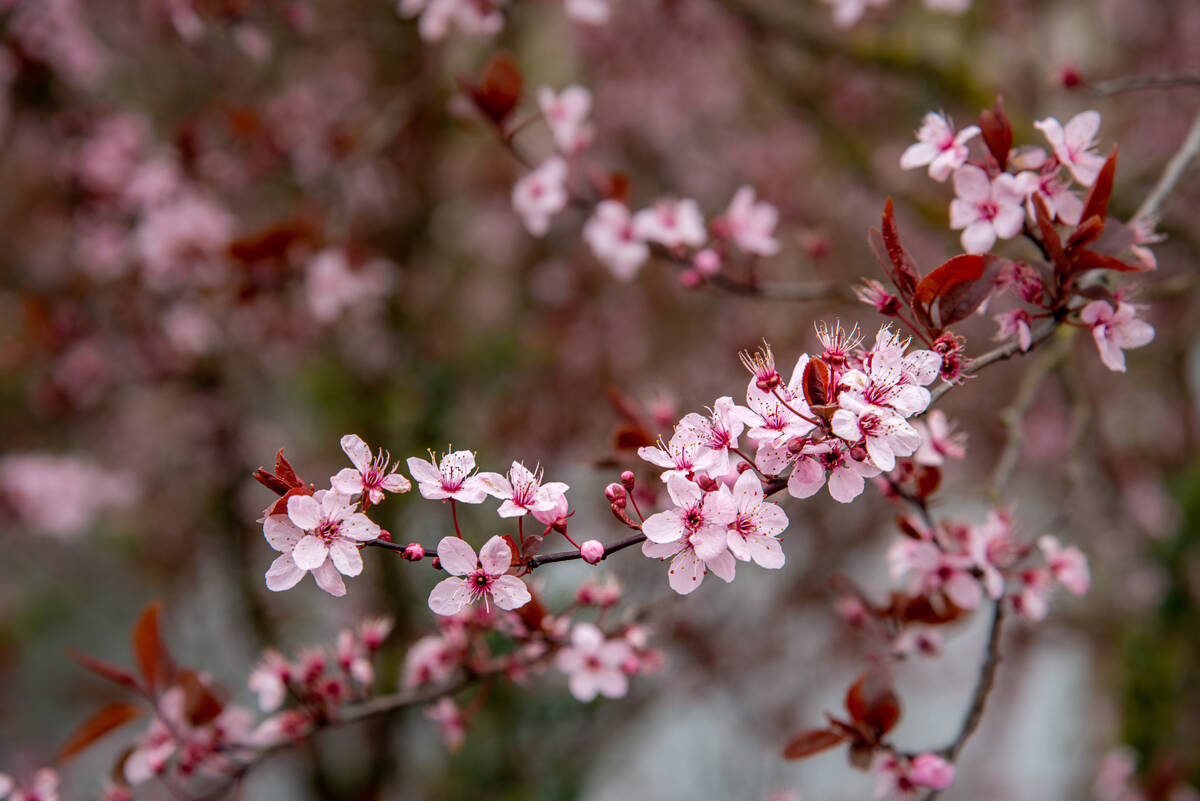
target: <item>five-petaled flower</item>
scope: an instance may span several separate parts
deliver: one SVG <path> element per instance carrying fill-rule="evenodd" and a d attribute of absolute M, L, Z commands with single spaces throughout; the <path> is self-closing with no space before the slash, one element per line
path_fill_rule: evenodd
<path fill-rule="evenodd" d="M 1118 301 L 1116 310 L 1107 301 L 1097 300 L 1086 305 L 1080 312 L 1081 321 L 1090 327 L 1103 363 L 1111 370 L 1122 372 L 1126 371 L 1124 349 L 1142 347 L 1154 339 L 1155 331 L 1151 325 L 1137 318 L 1134 306 Z"/>
<path fill-rule="evenodd" d="M 439 543 L 437 551 L 441 566 L 452 576 L 439 582 L 430 594 L 428 603 L 431 610 L 440 615 L 454 615 L 470 604 L 482 599 L 486 607 L 491 602 L 501 609 L 508 610 L 519 608 L 531 600 L 531 595 L 523 582 L 515 576 L 508 574 L 512 560 L 512 550 L 501 536 L 492 536 L 477 555 L 472 547 L 459 537 L 447 536 Z"/>
<path fill-rule="evenodd" d="M 474 453 L 462 450 L 445 454 L 439 463 L 431 450 L 429 460 L 423 460 L 417 457 L 408 457 L 407 464 L 411 474 L 418 482 L 418 489 L 424 498 L 432 500 L 454 500 L 466 503 L 481 503 L 487 496 L 487 485 L 474 472 L 476 467 Z"/>
<path fill-rule="evenodd" d="M 1075 115 L 1064 127 L 1056 118 L 1048 118 L 1034 123 L 1034 127 L 1041 130 L 1052 147 L 1057 160 L 1069 170 L 1076 181 L 1085 186 L 1092 186 L 1104 164 L 1105 158 L 1091 151 L 1102 120 L 1099 112 L 1091 110 Z"/>
<path fill-rule="evenodd" d="M 360 544 L 378 538 L 380 528 L 351 504 L 348 495 L 321 489 L 312 496 L 296 495 L 288 499 L 287 514 L 270 515 L 264 522 L 264 535 L 271 546 L 282 553 L 271 565 L 266 575 L 267 587 L 274 591 L 287 590 L 299 582 L 306 572 L 311 571 L 318 585 L 331 595 L 340 596 L 346 592 L 341 576 L 358 576 L 364 567 L 359 550 Z"/>
<path fill-rule="evenodd" d="M 340 445 L 355 467 L 345 468 L 330 479 L 333 490 L 346 495 L 364 495 L 364 506 L 381 503 L 385 492 L 404 493 L 411 489 L 411 482 L 398 472 L 398 464 L 388 470 L 390 459 L 383 451 L 373 458 L 370 449 L 361 438 L 353 434 L 348 434 L 342 437 Z"/>
<path fill-rule="evenodd" d="M 950 225 L 953 230 L 964 229 L 960 239 L 966 252 L 972 254 L 987 253 L 993 246 L 997 238 L 1008 239 L 1017 235 L 1023 227 L 1025 216 L 1023 205 L 1026 195 L 1011 174 L 1003 173 L 990 180 L 984 169 L 967 163 L 954 172 L 953 183 L 957 196 L 950 204 Z"/>
<path fill-rule="evenodd" d="M 624 668 L 634 656 L 631 646 L 623 639 L 608 639 L 593 623 L 581 622 L 572 627 L 570 645 L 561 649 L 556 656 L 556 666 L 568 676 L 568 686 L 573 696 L 581 702 L 591 702 L 598 694 L 611 698 L 622 698 L 628 690 L 628 681 Z"/>
<path fill-rule="evenodd" d="M 928 112 L 924 117 L 921 128 L 916 134 L 918 142 L 908 147 L 901 156 L 900 165 L 903 170 L 928 165 L 928 175 L 941 183 L 954 171 L 965 164 L 968 154 L 967 143 L 981 132 L 977 126 L 969 126 L 955 133 L 952 125 L 943 114 Z"/>
<path fill-rule="evenodd" d="M 558 504 L 558 500 L 569 488 L 567 484 L 560 482 L 541 483 L 541 473 L 531 471 L 519 462 L 514 460 L 507 477 L 493 472 L 478 473 L 478 478 L 485 486 L 488 494 L 504 500 L 498 511 L 500 517 L 520 517 L 530 512 L 548 512 L 555 509 Z"/>
<path fill-rule="evenodd" d="M 567 164 L 561 156 L 551 156 L 540 165 L 517 181 L 512 190 L 512 204 L 531 234 L 539 237 L 545 235 L 549 229 L 551 217 L 567 205 L 568 193 L 566 188 Z"/>

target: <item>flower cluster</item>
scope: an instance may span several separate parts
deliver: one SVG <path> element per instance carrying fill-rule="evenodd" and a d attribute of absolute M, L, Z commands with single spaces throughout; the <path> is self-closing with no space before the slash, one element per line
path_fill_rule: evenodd
<path fill-rule="evenodd" d="M 453 29 L 467 35 L 490 36 L 499 33 L 504 27 L 503 7 L 507 4 L 507 0 L 399 0 L 397 7 L 400 14 L 407 18 L 418 18 L 418 31 L 422 39 L 428 42 L 437 42 L 446 38 Z M 564 0 L 564 11 L 569 18 L 582 24 L 597 25 L 606 23 L 611 15 L 610 0 Z"/>

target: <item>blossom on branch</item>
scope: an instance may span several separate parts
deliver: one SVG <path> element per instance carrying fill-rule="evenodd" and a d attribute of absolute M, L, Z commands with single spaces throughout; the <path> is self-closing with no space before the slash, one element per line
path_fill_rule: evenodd
<path fill-rule="evenodd" d="M 354 577 L 361 573 L 363 564 L 359 550 L 361 543 L 378 538 L 380 527 L 351 505 L 349 496 L 322 489 L 312 495 L 295 495 L 288 498 L 286 515 L 278 514 L 268 516 L 264 522 L 264 535 L 271 546 L 282 554 L 272 564 L 266 575 L 267 587 L 273 591 L 283 591 L 295 586 L 306 573 L 311 571 L 318 585 L 331 595 L 340 596 L 346 592 L 341 575 Z"/>
<path fill-rule="evenodd" d="M 512 550 L 501 536 L 492 536 L 477 555 L 473 548 L 460 538 L 449 536 L 442 539 L 437 549 L 441 566 L 453 577 L 444 579 L 434 588 L 429 597 L 429 608 L 439 615 L 454 615 L 470 604 L 482 600 L 485 606 L 492 602 L 501 609 L 509 610 L 521 607 L 531 600 L 531 595 L 523 582 L 515 576 L 507 574 L 512 562 Z"/>

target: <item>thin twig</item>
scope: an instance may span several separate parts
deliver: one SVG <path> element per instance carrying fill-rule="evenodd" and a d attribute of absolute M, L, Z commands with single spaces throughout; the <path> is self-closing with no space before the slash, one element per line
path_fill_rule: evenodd
<path fill-rule="evenodd" d="M 1018 341 L 1016 339 L 972 359 L 964 371 L 964 375 L 974 375 L 989 365 L 1012 358 L 1023 353 Z M 1057 321 L 1052 320 L 1032 335 L 1030 350 L 1048 338 L 1060 326 Z M 936 401 L 946 394 L 954 385 L 943 382 L 931 391 L 931 403 Z"/>
<path fill-rule="evenodd" d="M 1168 163 L 1157 184 L 1136 212 L 1134 219 L 1156 219 L 1160 216 L 1163 206 L 1168 198 L 1176 189 L 1200 152 L 1200 112 L 1198 112 L 1184 141 L 1178 150 Z"/>
<path fill-rule="evenodd" d="M 1086 84 L 1087 91 L 1095 95 L 1109 96 L 1134 91 L 1149 89 L 1157 89 L 1162 90 L 1191 87 L 1200 87 L 1200 72 L 1192 73 L 1153 75 L 1132 75 Z"/>

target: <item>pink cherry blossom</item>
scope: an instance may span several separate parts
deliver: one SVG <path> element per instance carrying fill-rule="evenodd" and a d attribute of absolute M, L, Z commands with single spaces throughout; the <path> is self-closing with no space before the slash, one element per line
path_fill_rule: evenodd
<path fill-rule="evenodd" d="M 477 557 L 475 551 L 462 539 L 448 535 L 438 545 L 438 555 L 442 568 L 453 576 L 441 581 L 429 595 L 429 609 L 440 615 L 455 615 L 468 605 L 482 599 L 486 608 L 491 600 L 501 609 L 509 610 L 521 607 L 531 600 L 531 595 L 523 582 L 515 576 L 507 574 L 512 562 L 512 550 L 501 536 L 494 536 L 487 541 Z"/>
<path fill-rule="evenodd" d="M 889 0 L 823 0 L 825 2 L 833 5 L 833 11 L 834 23 L 840 27 L 850 27 L 860 20 L 869 7 L 880 7 L 886 5 Z"/>
<path fill-rule="evenodd" d="M 965 452 L 966 433 L 956 431 L 942 410 L 934 409 L 924 421 L 914 422 L 914 427 L 922 437 L 922 444 L 913 457 L 918 464 L 934 466 L 944 465 L 946 459 L 960 459 L 965 457 Z"/>
<path fill-rule="evenodd" d="M 475 473 L 475 455 L 471 451 L 462 450 L 445 454 L 439 463 L 431 450 L 429 461 L 411 457 L 406 460 L 410 474 L 417 480 L 420 493 L 425 499 L 436 500 L 450 499 L 466 503 L 481 503 L 488 495 L 486 484 Z"/>
<path fill-rule="evenodd" d="M 625 204 L 614 200 L 605 200 L 598 204 L 595 211 L 585 224 L 583 230 L 583 237 L 595 256 L 600 261 L 620 280 L 628 280 L 635 276 L 649 256 L 649 246 L 635 234 L 631 215 Z"/>
<path fill-rule="evenodd" d="M 992 340 L 999 341 L 1005 341 L 1015 336 L 1022 352 L 1027 352 L 1032 345 L 1032 331 L 1031 326 L 1032 318 L 1028 311 L 1021 309 L 1016 309 L 1011 311 L 995 315 L 999 328 Z"/>
<path fill-rule="evenodd" d="M 879 776 L 875 793 L 875 798 L 883 798 L 891 794 L 898 798 L 909 799 L 923 795 L 927 789 L 945 789 L 953 783 L 955 772 L 954 765 L 936 754 L 926 752 L 911 758 L 886 753 L 877 758 L 870 769 Z"/>
<path fill-rule="evenodd" d="M 713 464 L 706 470 L 714 477 L 725 476 L 731 469 L 730 450 L 738 447 L 738 440 L 744 429 L 744 421 L 731 397 L 723 396 L 715 401 L 708 418 L 696 413 L 689 413 L 681 419 L 678 428 L 692 431 L 699 445 L 712 451 L 716 456 Z"/>
<path fill-rule="evenodd" d="M 1026 205 L 1030 220 L 1036 217 L 1033 199 L 1035 195 L 1041 197 L 1052 219 L 1056 216 L 1060 221 L 1072 225 L 1078 225 L 1083 211 L 1083 200 L 1068 188 L 1067 184 L 1059 178 L 1059 165 L 1051 161 L 1046 167 L 1037 172 L 1027 171 L 1019 173 L 1016 177 L 1016 185 L 1027 198 Z"/>
<path fill-rule="evenodd" d="M 567 163 L 561 156 L 551 156 L 534 169 L 517 181 L 512 190 L 512 204 L 531 234 L 539 237 L 545 235 L 549 229 L 551 217 L 566 206 L 568 199 L 566 185 Z"/>
<path fill-rule="evenodd" d="M 1137 318 L 1135 306 L 1118 301 L 1116 311 L 1107 301 L 1097 300 L 1086 305 L 1080 312 L 1080 319 L 1090 327 L 1103 363 L 1112 371 L 1126 372 L 1124 349 L 1142 347 L 1154 339 L 1155 331 L 1151 325 Z"/>
<path fill-rule="evenodd" d="M 669 585 L 680 594 L 688 594 L 699 586 L 707 570 L 711 570 L 727 582 L 734 580 L 735 558 L 728 552 L 726 526 L 736 518 L 736 509 L 731 497 L 720 492 L 705 492 L 697 485 L 679 475 L 672 475 L 668 482 L 668 491 L 676 508 L 651 515 L 642 525 L 648 540 L 643 544 L 643 554 L 651 558 L 674 557 L 669 570 Z"/>
<path fill-rule="evenodd" d="M 587 120 L 592 104 L 592 94 L 585 88 L 578 86 L 570 86 L 556 94 L 550 87 L 543 87 L 539 90 L 538 99 L 542 113 L 549 126 L 558 149 L 566 156 L 574 155 L 589 145 L 593 135 L 593 130 Z"/>
<path fill-rule="evenodd" d="M 264 655 L 262 660 L 251 673 L 248 679 L 248 687 L 257 697 L 260 708 L 265 712 L 271 712 L 279 708 L 285 699 L 293 668 L 278 651 L 268 650 Z"/>
<path fill-rule="evenodd" d="M 977 608 L 982 600 L 983 593 L 979 583 L 970 572 L 974 562 L 966 555 L 946 553 L 933 542 L 904 538 L 896 542 L 888 553 L 888 561 L 893 578 L 909 574 L 908 593 L 915 595 L 925 595 L 940 592 L 957 607 L 968 610 Z"/>
<path fill-rule="evenodd" d="M 1032 568 L 1020 572 L 1017 577 L 1017 590 L 1009 595 L 1015 611 L 1028 621 L 1036 623 L 1044 619 L 1048 610 L 1048 597 L 1052 589 L 1052 577 L 1048 569 Z"/>
<path fill-rule="evenodd" d="M 756 202 L 754 189 L 749 186 L 742 186 L 735 194 L 726 213 L 714 223 L 714 229 L 731 238 L 744 252 L 765 256 L 777 253 L 780 246 L 773 234 L 779 218 L 778 210 L 771 204 L 764 202 Z"/>
<path fill-rule="evenodd" d="M 451 697 L 443 697 L 436 703 L 426 707 L 424 714 L 427 719 L 437 723 L 447 749 L 453 753 L 460 749 L 465 739 L 467 726 L 467 718 Z"/>
<path fill-rule="evenodd" d="M 1074 595 L 1085 595 L 1090 586 L 1090 572 L 1086 556 L 1076 546 L 1063 547 L 1056 537 L 1045 535 L 1038 539 L 1037 544 L 1046 560 L 1053 578 L 1061 583 Z"/>
<path fill-rule="evenodd" d="M 891 409 L 866 403 L 847 393 L 843 393 L 839 401 L 841 407 L 834 414 L 830 424 L 833 433 L 852 445 L 862 441 L 872 464 L 884 472 L 894 469 L 896 457 L 913 455 L 921 444 L 921 437 L 906 421 Z"/>
<path fill-rule="evenodd" d="M 362 572 L 363 565 L 359 549 L 361 543 L 378 538 L 380 527 L 351 505 L 349 496 L 335 492 L 322 490 L 312 495 L 294 495 L 288 498 L 287 514 L 270 515 L 264 522 L 264 535 L 271 546 L 282 554 L 272 564 L 266 575 L 267 587 L 273 591 L 283 591 L 295 586 L 306 573 L 311 571 L 318 585 L 331 595 L 340 596 L 346 592 L 341 576 L 357 576 Z"/>
<path fill-rule="evenodd" d="M 607 639 L 595 625 L 584 622 L 575 624 L 571 632 L 571 644 L 559 651 L 556 657 L 556 667 L 568 675 L 568 685 L 573 697 L 582 702 L 590 702 L 600 695 L 610 698 L 624 697 L 628 689 L 628 679 L 622 667 L 633 657 L 633 652 L 628 643 L 621 639 Z"/>
<path fill-rule="evenodd" d="M 1156 232 L 1157 217 L 1136 217 L 1127 224 L 1133 233 L 1134 241 L 1129 250 L 1146 270 L 1154 270 L 1158 267 L 1155 253 L 1144 245 L 1160 243 L 1166 239 L 1165 235 Z"/>
<path fill-rule="evenodd" d="M 795 461 L 787 486 L 790 495 L 801 499 L 811 497 L 825 485 L 828 476 L 828 490 L 831 497 L 841 503 L 849 503 L 859 496 L 865 488 L 865 479 L 879 475 L 879 468 L 869 462 L 854 459 L 846 446 L 836 442 L 827 441 L 817 444 L 804 446 Z"/>
<path fill-rule="evenodd" d="M 943 114 L 929 112 L 924 117 L 921 128 L 916 134 L 918 142 L 908 147 L 900 158 L 900 168 L 907 169 L 928 165 L 928 175 L 941 183 L 954 171 L 966 163 L 968 152 L 967 143 L 981 132 L 975 125 L 966 127 L 956 134 L 951 124 Z"/>
<path fill-rule="evenodd" d="M 1099 112 L 1091 110 L 1075 115 L 1064 127 L 1056 118 L 1048 118 L 1034 123 L 1035 127 L 1042 131 L 1051 146 L 1058 161 L 1070 171 L 1075 180 L 1084 186 L 1092 186 L 1106 159 L 1091 151 L 1102 120 Z"/>
<path fill-rule="evenodd" d="M 639 211 L 633 217 L 633 234 L 640 239 L 658 243 L 670 248 L 681 246 L 698 247 L 705 243 L 706 237 L 704 220 L 695 201 L 690 199 L 680 200 L 660 200 L 653 207 Z"/>
<path fill-rule="evenodd" d="M 59 801 L 59 779 L 57 773 L 49 768 L 42 768 L 35 773 L 29 783 L 17 786 L 10 777 L 0 774 L 0 798 L 6 798 L 10 801 Z"/>
<path fill-rule="evenodd" d="M 608 22 L 611 15 L 611 10 L 609 0 L 565 0 L 565 9 L 567 16 L 574 20 L 585 24 L 598 25 Z"/>
<path fill-rule="evenodd" d="M 305 292 L 313 318 L 322 323 L 333 323 L 349 312 L 361 312 L 375 298 L 381 295 L 389 286 L 392 266 L 389 262 L 377 259 L 364 264 L 352 266 L 347 252 L 342 248 L 328 248 L 316 254 L 306 265 Z"/>
<path fill-rule="evenodd" d="M 345 468 L 330 479 L 333 490 L 346 495 L 364 495 L 372 505 L 382 503 L 384 492 L 405 493 L 411 490 L 411 482 L 397 471 L 400 465 L 395 465 L 389 473 L 388 469 L 390 458 L 382 451 L 373 458 L 370 449 L 361 438 L 353 434 L 347 434 L 340 439 L 341 447 L 353 464 L 354 468 Z"/>
<path fill-rule="evenodd" d="M 514 461 L 506 478 L 498 473 L 488 472 L 478 474 L 478 478 L 486 487 L 488 494 L 504 500 L 497 512 L 501 518 L 520 517 L 529 512 L 546 512 L 556 509 L 558 499 L 570 488 L 565 483 L 557 482 L 541 483 L 541 473 L 531 471 L 519 462 Z"/>
<path fill-rule="evenodd" d="M 728 525 L 727 545 L 734 557 L 741 561 L 753 561 L 763 568 L 780 569 L 786 561 L 777 536 L 788 526 L 788 517 L 778 505 L 765 501 L 761 482 L 752 470 L 747 470 L 739 476 L 731 491 L 736 516 Z M 730 492 L 729 488 L 723 487 L 722 492 Z"/>
<path fill-rule="evenodd" d="M 504 19 L 498 8 L 504 0 L 400 0 L 398 8 L 401 15 L 410 18 L 420 15 L 418 29 L 422 40 L 434 42 L 444 39 L 452 27 L 456 27 L 466 34 L 479 35 L 492 35 L 502 30 Z"/>
<path fill-rule="evenodd" d="M 664 444 L 660 439 L 658 446 L 644 446 L 637 449 L 640 458 L 666 470 L 661 475 L 662 481 L 666 482 L 674 476 L 690 477 L 693 473 L 707 473 L 722 464 L 722 453 L 704 445 L 702 430 L 682 423 L 676 427 L 669 442 Z M 723 462 L 727 473 L 728 458 L 726 453 Z"/>
<path fill-rule="evenodd" d="M 983 169 L 968 163 L 954 171 L 953 181 L 957 197 L 950 205 L 950 225 L 953 230 L 964 229 L 961 238 L 962 244 L 967 253 L 979 254 L 989 252 L 997 239 L 1010 239 L 1021 231 L 1025 218 L 1023 204 L 1025 197 L 1012 174 L 1002 173 L 991 181 Z"/>
<path fill-rule="evenodd" d="M 402 683 L 405 688 L 410 689 L 426 684 L 438 684 L 450 678 L 462 661 L 464 656 L 462 646 L 443 636 L 429 635 L 419 639 L 411 646 L 406 654 L 402 674 Z"/>
<path fill-rule="evenodd" d="M 1024 548 L 1015 540 L 1012 520 L 1009 514 L 992 510 L 984 524 L 966 528 L 966 549 L 982 577 L 983 583 L 989 597 L 996 601 L 1003 596 L 1005 583 L 1003 570 L 1010 568 L 1022 556 Z"/>

